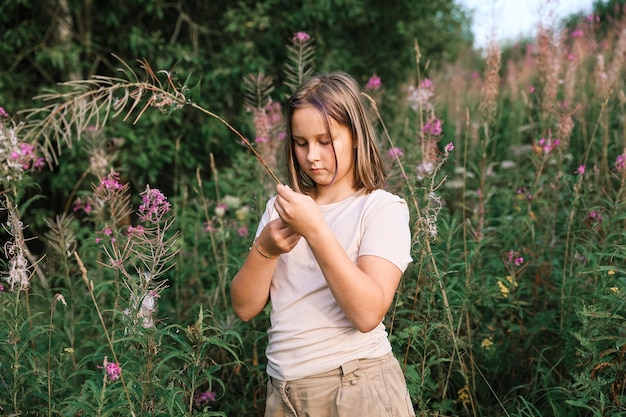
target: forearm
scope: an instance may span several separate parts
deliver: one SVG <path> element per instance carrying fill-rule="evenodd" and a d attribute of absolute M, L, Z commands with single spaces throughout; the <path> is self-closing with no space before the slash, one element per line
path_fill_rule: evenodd
<path fill-rule="evenodd" d="M 245 321 L 249 321 L 261 312 L 266 305 L 269 299 L 269 292 L 273 273 L 278 259 L 269 259 L 264 257 L 253 248 L 249 253 L 242 267 L 232 280 L 230 289 L 232 306 L 238 317 Z"/>

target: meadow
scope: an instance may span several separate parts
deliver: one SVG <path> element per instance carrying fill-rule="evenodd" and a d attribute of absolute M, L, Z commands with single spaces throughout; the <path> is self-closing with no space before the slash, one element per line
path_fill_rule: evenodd
<path fill-rule="evenodd" d="M 625 88 L 626 20 L 617 20 L 601 32 L 593 14 L 562 31 L 539 27 L 536 38 L 505 49 L 492 42 L 480 60 L 470 54 L 434 69 L 414 41 L 415 74 L 399 91 L 388 91 L 377 74 L 367 74 L 363 92 L 380 135 L 380 143 L 389 174 L 387 189 L 403 196 L 412 209 L 413 261 L 404 276 L 385 322 L 397 358 L 403 367 L 417 416 L 626 416 L 626 93 Z M 178 80 L 175 73 L 143 61 L 120 64 L 120 76 L 71 81 L 37 99 L 38 106 L 13 115 L 0 107 L 0 218 L 3 224 L 0 263 L 0 416 L 263 416 L 267 313 L 246 324 L 236 319 L 229 304 L 229 283 L 248 251 L 264 204 L 282 177 L 278 152 L 283 136 L 282 96 L 275 96 L 271 79 L 255 73 L 243 79 L 254 138 L 248 138 L 218 115 L 195 103 L 199 88 L 190 80 Z M 210 154 L 208 166 L 197 166 L 194 182 L 171 171 L 171 185 L 128 183 L 122 161 L 147 155 L 123 155 L 125 139 L 107 129 L 112 122 L 134 126 L 170 118 L 183 111 L 199 112 L 206 122 L 223 125 L 240 148 L 229 167 L 219 167 Z M 287 85 L 292 87 L 314 70 L 315 38 L 297 31 L 288 46 Z M 42 226 L 38 216 L 50 208 L 39 184 L 72 183 L 70 194 L 54 197 L 65 202 Z M 177 152 L 180 138 L 172 137 L 157 145 L 174 154 L 176 168 L 188 162 Z"/>

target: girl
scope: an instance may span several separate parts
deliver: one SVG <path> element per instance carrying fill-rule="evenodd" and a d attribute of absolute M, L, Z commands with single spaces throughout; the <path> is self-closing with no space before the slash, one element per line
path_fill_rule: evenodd
<path fill-rule="evenodd" d="M 373 128 L 368 119 L 357 83 L 348 74 L 336 72 L 309 78 L 289 100 L 285 149 L 289 186 L 276 185 L 277 195 L 269 200 L 259 225 L 253 245 L 241 269 L 232 280 L 231 291 L 234 312 L 244 321 L 252 320 L 271 301 L 271 326 L 268 332 L 269 342 L 266 352 L 269 379 L 265 417 L 334 416 L 414 416 L 404 377 L 391 349 L 382 320 L 389 308 L 402 275 L 411 260 L 410 247 L 409 212 L 404 200 L 383 190 L 384 172 Z"/>

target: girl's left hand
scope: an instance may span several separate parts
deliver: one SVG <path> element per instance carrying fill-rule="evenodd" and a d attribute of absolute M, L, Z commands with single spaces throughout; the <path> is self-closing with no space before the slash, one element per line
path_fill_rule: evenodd
<path fill-rule="evenodd" d="M 292 229 L 293 231 L 306 238 L 310 233 L 315 231 L 326 222 L 325 221 L 319 208 L 313 199 L 308 195 L 297 193 L 287 186 L 280 184 L 276 186 L 277 195 L 275 207 L 282 221 Z"/>

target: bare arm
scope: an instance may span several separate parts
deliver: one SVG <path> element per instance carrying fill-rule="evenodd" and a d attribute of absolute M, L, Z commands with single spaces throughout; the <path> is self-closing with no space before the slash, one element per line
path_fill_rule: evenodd
<path fill-rule="evenodd" d="M 232 280 L 230 292 L 233 308 L 238 317 L 245 321 L 249 321 L 261 312 L 269 300 L 269 294 L 271 281 L 278 259 L 269 259 L 262 255 L 256 248 L 252 247 L 242 267 Z M 276 219 L 266 225 L 256 241 L 262 252 L 267 255 L 276 256 L 289 251 L 296 245 L 300 237 L 285 225 L 280 219 Z"/>
<path fill-rule="evenodd" d="M 309 197 L 295 192 L 286 187 L 278 186 L 277 210 L 283 222 L 306 239 L 323 273 L 333 295 L 346 316 L 360 332 L 367 332 L 375 328 L 382 320 L 389 308 L 403 272 L 388 260 L 374 256 L 361 256 L 355 265 L 345 252 L 324 219 L 314 201 Z"/>

